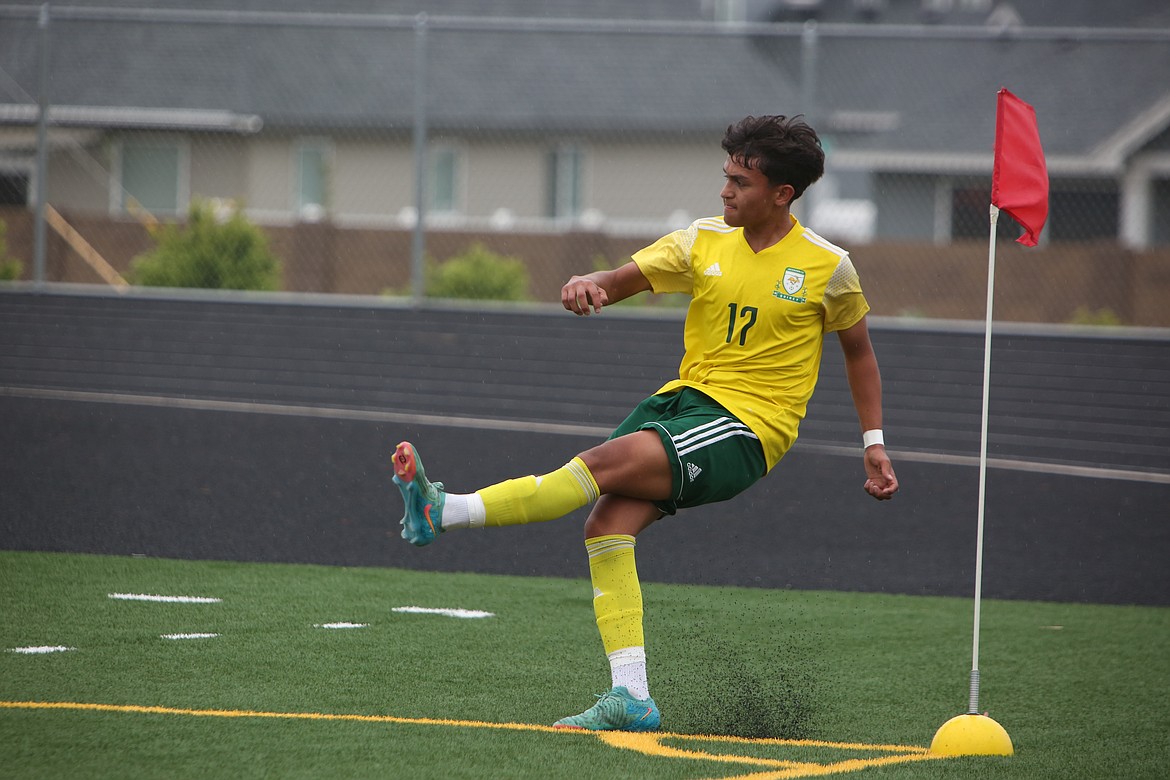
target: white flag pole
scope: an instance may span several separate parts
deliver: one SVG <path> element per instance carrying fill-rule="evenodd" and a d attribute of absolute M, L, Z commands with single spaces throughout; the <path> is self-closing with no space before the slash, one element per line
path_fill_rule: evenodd
<path fill-rule="evenodd" d="M 980 444 L 977 535 L 972 654 L 972 667 L 970 677 L 970 694 L 968 712 L 950 719 L 937 730 L 929 751 L 935 755 L 950 756 L 973 755 L 1012 755 L 1014 750 L 1010 737 L 1000 724 L 988 716 L 979 714 L 980 673 L 979 668 L 979 654 L 985 510 L 991 355 L 995 266 L 996 232 L 1000 209 L 992 203 L 990 207 L 990 231 L 985 335 L 981 433 Z"/>
<path fill-rule="evenodd" d="M 988 270 L 982 398 L 982 411 L 980 443 L 976 554 L 972 656 L 972 667 L 970 675 L 970 690 L 968 714 L 979 715 L 980 674 L 979 669 L 979 658 L 984 536 L 986 495 L 987 447 L 988 437 L 992 334 L 997 225 L 1000 208 L 992 204 L 990 208 L 990 228 Z"/>

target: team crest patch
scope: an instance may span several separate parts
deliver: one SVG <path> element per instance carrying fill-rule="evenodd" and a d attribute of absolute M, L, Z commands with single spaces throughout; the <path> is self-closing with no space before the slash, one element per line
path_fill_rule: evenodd
<path fill-rule="evenodd" d="M 806 274 L 804 270 L 788 267 L 785 271 L 782 279 L 777 282 L 773 293 L 774 297 L 799 303 L 806 302 L 805 284 Z"/>

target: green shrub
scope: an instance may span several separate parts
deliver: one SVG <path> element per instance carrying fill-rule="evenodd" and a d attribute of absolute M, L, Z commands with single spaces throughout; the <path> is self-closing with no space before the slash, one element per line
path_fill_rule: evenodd
<path fill-rule="evenodd" d="M 1087 306 L 1079 306 L 1070 319 L 1071 324 L 1086 325 L 1117 326 L 1121 325 L 1121 321 L 1117 314 L 1108 307 L 1094 310 Z"/>
<path fill-rule="evenodd" d="M 430 263 L 427 268 L 427 297 L 487 300 L 504 300 L 515 301 L 528 300 L 529 274 L 523 262 L 518 258 L 501 255 L 491 251 L 481 243 L 475 243 L 463 252 L 442 263 Z"/>
<path fill-rule="evenodd" d="M 165 224 L 153 230 L 157 243 L 155 249 L 138 257 L 133 261 L 130 277 L 131 283 L 146 286 L 250 290 L 277 290 L 281 281 L 279 260 L 269 250 L 266 237 L 260 229 L 249 222 L 236 207 L 225 220 L 217 219 L 216 208 L 204 201 L 193 201 L 190 207 L 186 224 Z"/>
<path fill-rule="evenodd" d="M 6 232 L 7 234 L 7 223 L 0 219 L 0 281 L 12 281 L 22 279 L 23 271 L 23 265 L 20 260 L 8 256 L 8 250 Z"/>

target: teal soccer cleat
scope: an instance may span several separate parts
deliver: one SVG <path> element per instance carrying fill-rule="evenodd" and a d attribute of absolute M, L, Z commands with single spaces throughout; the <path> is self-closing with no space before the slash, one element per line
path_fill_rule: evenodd
<path fill-rule="evenodd" d="M 553 724 L 555 728 L 580 729 L 595 731 L 615 730 L 620 731 L 653 731 L 659 729 L 661 722 L 660 712 L 652 698 L 642 699 L 635 699 L 624 686 L 619 686 L 598 697 L 598 702 L 586 711 L 574 716 L 564 718 Z"/>
<path fill-rule="evenodd" d="M 432 542 L 442 530 L 441 520 L 442 510 L 446 498 L 441 481 L 432 483 L 427 480 L 423 466 L 413 445 L 405 441 L 398 444 L 392 460 L 395 473 L 393 480 L 402 494 L 405 505 L 405 513 L 400 523 L 403 527 L 402 537 L 417 546 L 424 546 Z"/>

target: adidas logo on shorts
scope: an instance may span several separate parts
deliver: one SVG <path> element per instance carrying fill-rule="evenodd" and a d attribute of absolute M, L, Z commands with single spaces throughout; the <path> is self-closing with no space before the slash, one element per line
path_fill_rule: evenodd
<path fill-rule="evenodd" d="M 694 482 L 697 477 L 701 474 L 702 470 L 700 467 L 693 463 L 688 463 L 687 468 L 690 482 Z"/>

